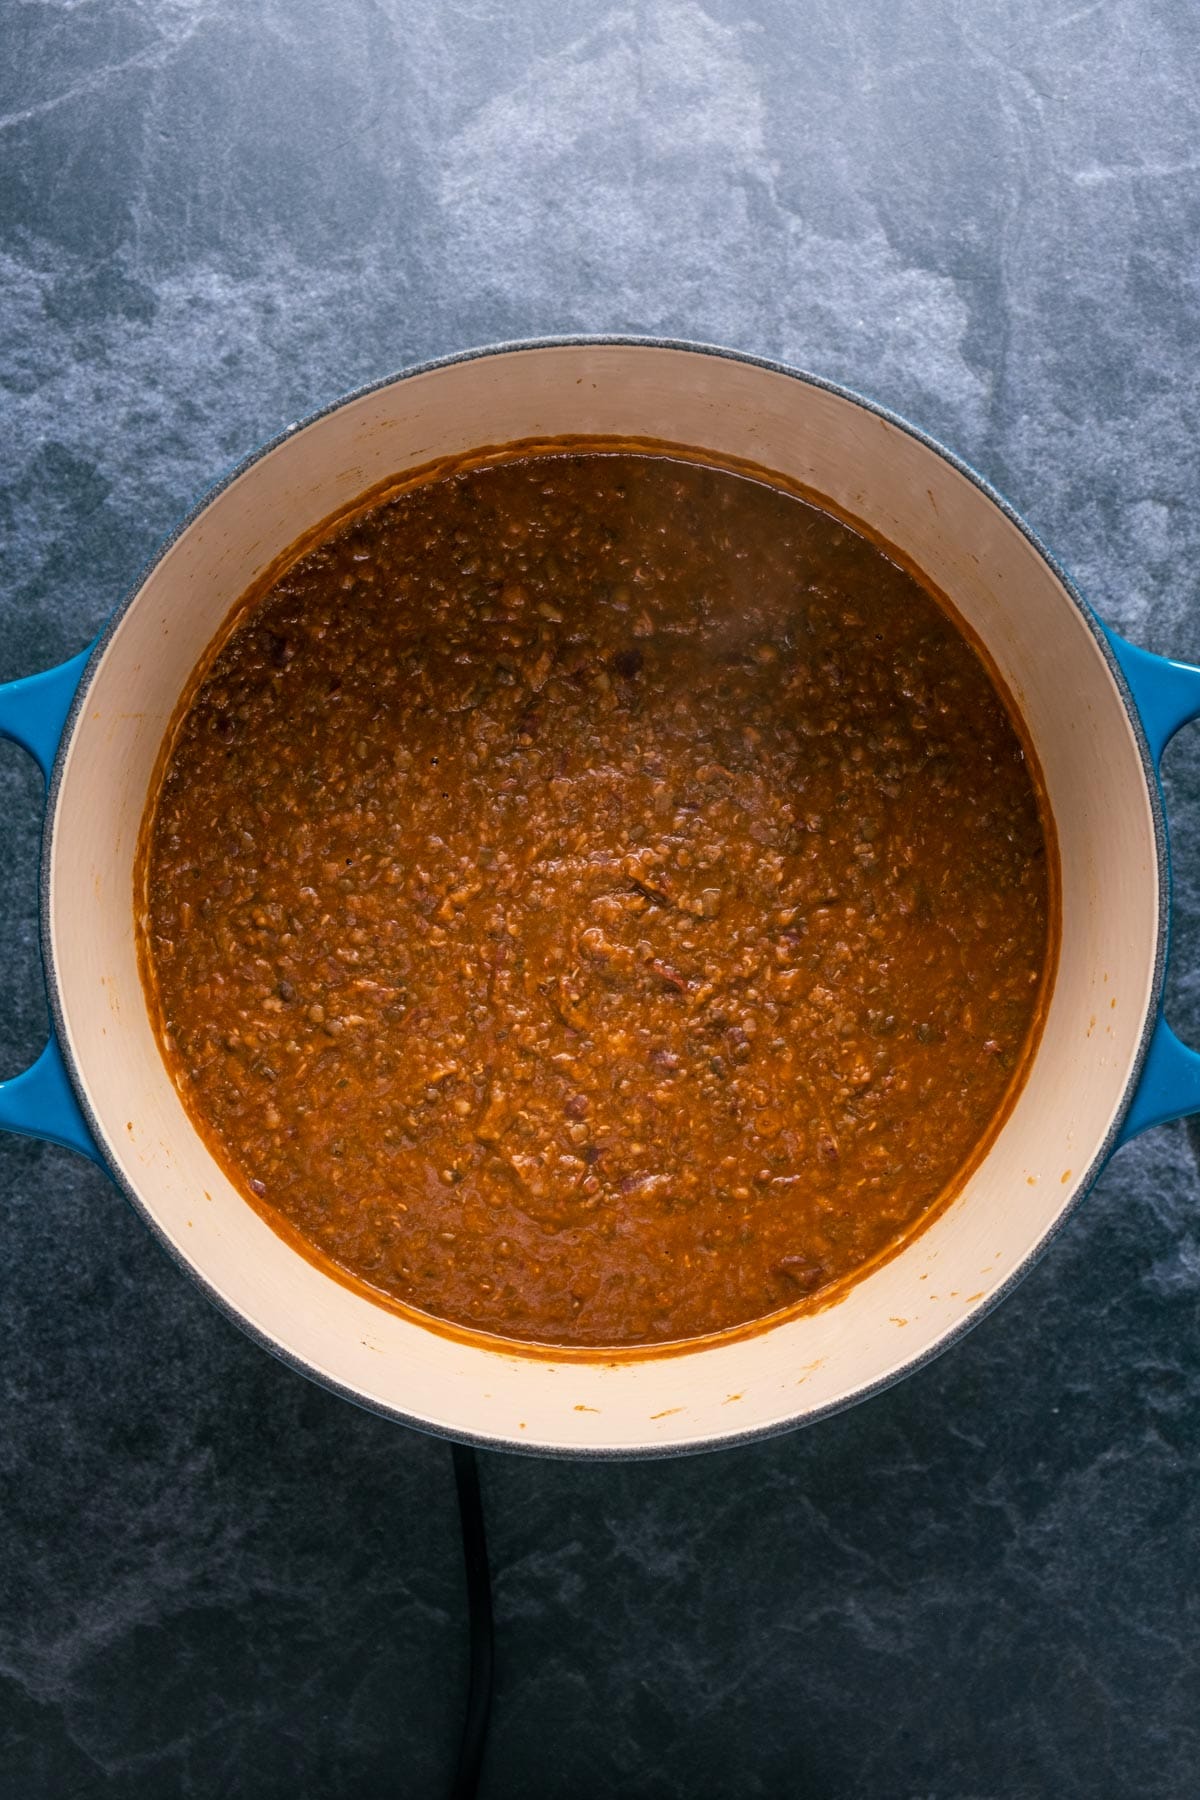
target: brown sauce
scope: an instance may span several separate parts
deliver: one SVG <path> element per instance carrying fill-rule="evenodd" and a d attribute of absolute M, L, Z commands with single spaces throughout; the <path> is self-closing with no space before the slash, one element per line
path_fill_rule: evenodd
<path fill-rule="evenodd" d="M 899 1242 L 952 1193 L 1020 1081 L 1052 964 L 1053 873 L 1034 780 L 1014 724 L 979 654 L 925 586 L 847 524 L 777 486 L 673 457 L 582 449 L 468 464 L 385 499 L 333 529 L 242 608 L 179 718 L 141 846 L 142 952 L 166 1058 L 187 1106 L 238 1187 L 336 1269 L 435 1319 L 528 1342 L 581 1346 L 652 1345 L 732 1328 L 820 1296 Z"/>

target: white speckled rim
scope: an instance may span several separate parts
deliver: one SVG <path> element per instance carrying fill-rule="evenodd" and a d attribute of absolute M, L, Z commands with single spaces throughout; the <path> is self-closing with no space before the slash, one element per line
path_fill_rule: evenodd
<path fill-rule="evenodd" d="M 284 1362 L 350 1400 L 408 1425 L 457 1439 L 524 1453 L 607 1458 L 677 1455 L 750 1441 L 813 1422 L 875 1393 L 947 1349 L 1009 1292 L 1045 1250 L 1089 1188 L 1113 1149 L 1139 1079 L 1154 1023 L 1165 963 L 1169 901 L 1167 835 L 1157 774 L 1135 705 L 1102 628 L 1069 577 L 1004 499 L 968 465 L 898 416 L 840 386 L 770 360 L 703 344 L 645 338 L 589 336 L 552 338 L 492 346 L 428 362 L 358 390 L 285 431 L 239 464 L 201 501 L 161 550 L 109 621 L 85 672 L 65 727 L 49 788 L 41 872 L 42 949 L 52 1016 L 69 1076 L 109 1172 L 172 1257 L 241 1328 Z M 332 1359 L 304 1353 L 286 1331 L 264 1326 L 259 1310 L 231 1296 L 229 1281 L 215 1279 L 159 1205 L 148 1203 L 147 1177 L 131 1166 L 129 1147 L 117 1138 L 112 1105 L 97 1106 L 89 1073 L 97 1059 L 81 1057 L 76 1037 L 78 971 L 70 965 L 81 933 L 55 927 L 56 882 L 65 844 L 80 832 L 78 820 L 64 821 L 64 799 L 76 777 L 71 764 L 109 648 L 176 548 L 198 531 L 216 503 L 252 470 L 305 431 L 360 402 L 419 379 L 488 359 L 568 351 L 669 354 L 689 358 L 689 373 L 702 376 L 707 358 L 784 378 L 811 394 L 828 396 L 920 446 L 966 482 L 1020 536 L 1085 629 L 1120 706 L 1139 772 L 1138 802 L 1145 808 L 1148 863 L 1137 905 L 1147 936 L 1136 1035 L 1116 1101 L 1108 1107 L 1106 1129 L 1093 1137 L 1056 1210 L 994 1286 L 969 1299 L 911 1354 L 897 1354 L 876 1372 L 803 1405 L 803 1374 L 792 1407 L 747 1424 L 735 1414 L 716 1418 L 708 1408 L 706 1425 L 622 1430 L 565 1422 L 523 1438 L 499 1402 L 493 1429 L 489 1394 L 478 1383 L 479 1368 L 555 1369 L 567 1381 L 587 1388 L 576 1364 L 544 1365 L 497 1350 L 471 1349 L 463 1365 L 450 1373 L 468 1397 L 450 1406 L 413 1405 L 329 1366 Z M 686 1354 L 636 1365 L 644 1370 L 678 1368 L 699 1359 Z M 405 1328 L 444 1347 L 452 1341 L 410 1323 Z M 644 433 L 632 422 L 628 433 L 699 442 L 683 433 Z M 761 1345 L 787 1327 L 780 1325 L 744 1342 Z M 603 1408 L 577 1404 L 573 1414 L 603 1416 Z M 312 1271 L 315 1281 L 344 1293 L 340 1285 Z M 683 1404 L 651 1417 L 687 1413 Z M 167 1148 L 161 1139 L 146 1164 Z M 743 1398 L 732 1392 L 722 1404 Z"/>

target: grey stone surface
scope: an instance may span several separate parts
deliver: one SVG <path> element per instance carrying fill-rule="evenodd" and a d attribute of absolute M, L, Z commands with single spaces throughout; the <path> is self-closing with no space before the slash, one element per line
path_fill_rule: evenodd
<path fill-rule="evenodd" d="M 1105 616 L 1150 647 L 1199 657 L 1200 16 L 1187 0 L 629 0 L 629 4 L 274 0 L 6 0 L 0 61 L 0 678 L 32 671 L 80 648 L 172 525 L 223 468 L 294 417 L 410 360 L 509 335 L 615 328 L 713 339 L 790 359 L 876 396 L 947 440 L 1001 486 L 1074 570 Z M 498 1573 L 499 1683 L 486 1795 L 991 1800 L 1193 1796 L 1198 1786 L 1200 1137 L 1177 1125 L 1122 1150 L 1049 1256 L 1009 1301 L 946 1359 L 854 1412 L 775 1444 L 666 1465 L 584 1467 L 489 1456 L 483 1473 Z M 446 1449 L 350 1409 L 271 1361 L 205 1305 L 98 1174 L 66 1153 L 0 1139 L 0 1790 L 11 1796 L 424 1796 L 445 1790 L 465 1674 L 463 1601 Z M 0 1075 L 22 1067 L 45 1031 L 34 936 L 37 784 L 27 763 L 0 747 Z M 1200 759 L 1186 736 L 1167 768 L 1180 855 L 1173 1014 L 1200 1039 Z"/>

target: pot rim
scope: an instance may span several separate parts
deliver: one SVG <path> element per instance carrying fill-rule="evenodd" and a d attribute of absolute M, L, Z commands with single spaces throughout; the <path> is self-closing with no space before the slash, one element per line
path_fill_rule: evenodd
<path fill-rule="evenodd" d="M 355 388 L 286 427 L 236 463 L 204 493 L 154 553 L 114 609 L 95 642 L 66 717 L 47 787 L 39 875 L 39 936 L 51 1023 L 69 1080 L 106 1171 L 170 1258 L 245 1335 L 285 1365 L 357 1406 L 428 1435 L 522 1455 L 588 1462 L 657 1460 L 736 1447 L 808 1427 L 872 1397 L 929 1364 L 958 1343 L 1012 1292 L 1044 1255 L 1088 1193 L 1117 1146 L 1122 1125 L 1137 1091 L 1158 1015 L 1165 974 L 1170 904 L 1168 832 L 1158 773 L 1138 707 L 1100 620 L 1064 567 L 1006 498 L 968 462 L 897 412 L 840 383 L 778 360 L 701 341 L 631 334 L 558 334 L 497 342 L 425 360 Z M 242 1315 L 183 1254 L 156 1219 L 109 1151 L 106 1135 L 91 1105 L 67 1031 L 55 955 L 50 893 L 57 815 L 68 752 L 94 677 L 110 641 L 163 559 L 231 485 L 295 435 L 354 402 L 415 377 L 494 356 L 547 350 L 612 346 L 710 356 L 766 370 L 843 399 L 911 437 L 966 479 L 1017 529 L 1048 568 L 1083 619 L 1109 669 L 1132 728 L 1148 790 L 1155 836 L 1158 883 L 1158 910 L 1153 981 L 1133 1064 L 1110 1128 L 1076 1186 L 1047 1230 L 998 1288 L 934 1342 L 897 1367 L 818 1408 L 789 1419 L 680 1444 L 584 1448 L 537 1444 L 449 1428 L 364 1396 L 284 1346 Z"/>

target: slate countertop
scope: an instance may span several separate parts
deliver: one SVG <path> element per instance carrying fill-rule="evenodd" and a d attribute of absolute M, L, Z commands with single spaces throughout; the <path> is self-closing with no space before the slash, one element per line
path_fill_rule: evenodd
<path fill-rule="evenodd" d="M 49 665 L 80 648 L 201 490 L 281 425 L 396 367 L 471 344 L 563 330 L 644 332 L 719 341 L 798 363 L 876 397 L 954 446 L 1011 497 L 1117 628 L 1154 649 L 1199 658 L 1200 16 L 1185 0 L 803 0 L 555 1 L 102 0 L 5 4 L 0 60 L 0 679 Z M 819 1796 L 843 1800 L 1187 1800 L 1200 1768 L 1196 1547 L 1200 1494 L 1200 1135 L 1178 1124 L 1123 1149 L 1041 1266 L 961 1347 L 897 1388 L 815 1429 L 759 1447 L 659 1465 L 586 1466 L 487 1456 L 482 1472 L 498 1580 L 499 1680 L 484 1791 L 487 1798 Z M 312 1388 L 240 1337 L 166 1260 L 105 1178 L 65 1152 L 0 1138 L 0 1787 L 9 1796 L 370 1797 L 444 1792 L 463 1700 L 464 1606 L 448 1451 Z M 37 783 L 30 763 L 0 746 L 0 1076 L 30 1061 L 46 1030 L 36 954 Z M 1192 733 L 1168 755 L 1178 883 L 1172 1017 L 1200 1042 L 1200 750 Z"/>

